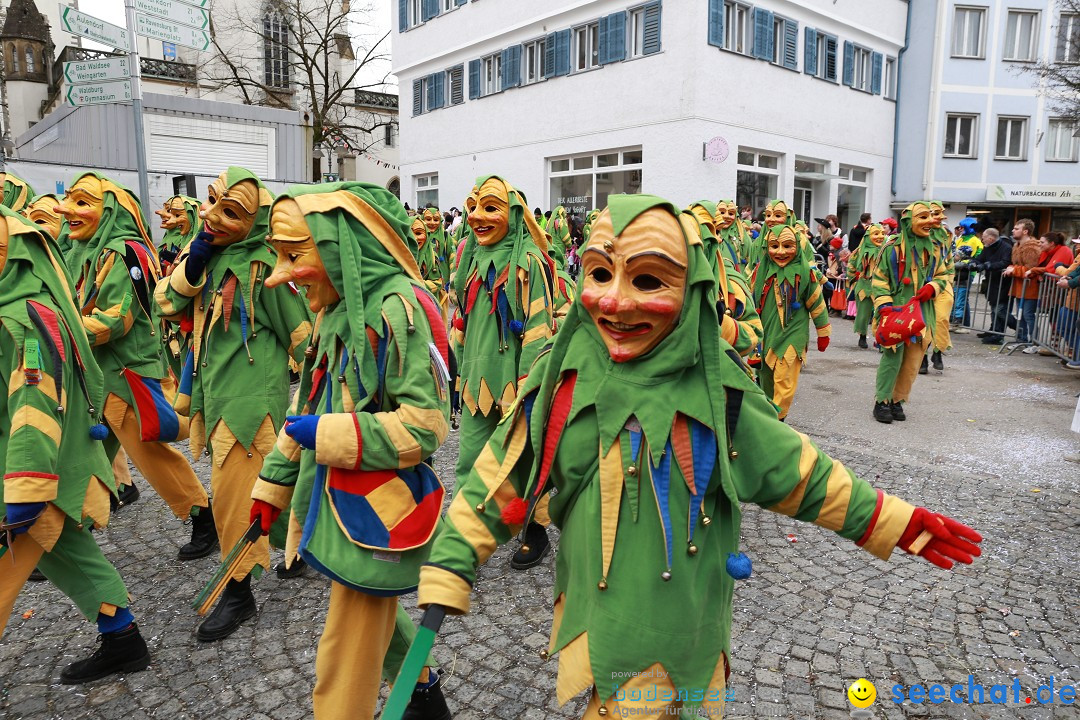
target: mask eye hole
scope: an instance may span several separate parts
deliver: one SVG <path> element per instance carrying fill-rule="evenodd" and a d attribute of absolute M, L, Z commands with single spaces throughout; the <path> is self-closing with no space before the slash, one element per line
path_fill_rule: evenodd
<path fill-rule="evenodd" d="M 646 274 L 635 276 L 632 283 L 636 289 L 648 292 L 658 290 L 663 287 L 662 281 L 658 278 L 652 275 Z"/>
<path fill-rule="evenodd" d="M 239 220 L 239 216 L 236 212 L 230 209 L 224 209 L 224 215 L 230 219 L 235 220 Z"/>
<path fill-rule="evenodd" d="M 612 275 L 610 271 L 605 268 L 600 267 L 591 271 L 590 276 L 593 280 L 599 283 L 606 283 L 611 281 Z"/>

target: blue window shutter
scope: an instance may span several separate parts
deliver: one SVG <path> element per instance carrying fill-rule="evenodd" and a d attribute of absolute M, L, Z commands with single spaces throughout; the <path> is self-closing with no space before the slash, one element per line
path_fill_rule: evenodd
<path fill-rule="evenodd" d="M 807 26 L 804 30 L 804 72 L 807 74 L 816 75 L 818 71 L 817 36 L 816 29 Z"/>
<path fill-rule="evenodd" d="M 439 0 L 422 0 L 421 7 L 421 19 L 425 22 L 439 14 Z"/>
<path fill-rule="evenodd" d="M 837 80 L 837 38 L 833 36 L 827 36 L 825 46 L 826 53 L 825 64 L 825 79 L 834 82 Z"/>
<path fill-rule="evenodd" d="M 545 46 L 543 62 L 543 70 L 542 74 L 545 79 L 555 75 L 556 41 L 556 33 L 549 33 L 545 39 Z"/>
<path fill-rule="evenodd" d="M 413 116 L 416 116 L 422 113 L 423 109 L 422 102 L 422 81 L 419 79 L 413 81 L 412 89 L 413 93 Z"/>
<path fill-rule="evenodd" d="M 511 78 L 513 87 L 517 87 L 521 85 L 522 81 L 521 60 L 523 52 L 523 45 L 516 45 L 511 48 L 511 55 L 513 67 L 513 72 Z"/>
<path fill-rule="evenodd" d="M 661 50 L 661 2 L 653 2 L 643 8 L 643 38 L 642 53 L 645 55 L 656 53 Z"/>
<path fill-rule="evenodd" d="M 784 41 L 783 64 L 785 68 L 797 70 L 798 22 L 789 19 L 784 21 Z"/>
<path fill-rule="evenodd" d="M 510 82 L 512 70 L 512 63 L 510 57 L 510 48 L 506 48 L 501 51 L 501 61 L 499 83 L 499 90 L 502 91 L 512 86 Z"/>
<path fill-rule="evenodd" d="M 708 44 L 718 47 L 724 47 L 724 17 L 725 11 L 724 4 L 724 0 L 709 0 L 708 11 Z"/>
<path fill-rule="evenodd" d="M 755 28 L 753 54 L 755 58 L 771 61 L 774 54 L 773 39 L 773 25 L 774 17 L 772 12 L 761 8 L 754 8 L 754 22 Z"/>
<path fill-rule="evenodd" d="M 555 32 L 556 47 L 554 75 L 558 76 L 569 75 L 571 66 L 571 29 L 565 29 Z"/>
<path fill-rule="evenodd" d="M 608 27 L 609 21 L 609 16 L 601 16 L 598 21 L 598 60 L 601 65 L 608 63 L 607 59 L 609 47 Z"/>
<path fill-rule="evenodd" d="M 844 41 L 843 72 L 843 84 L 850 87 L 854 85 L 854 45 L 849 41 Z"/>
<path fill-rule="evenodd" d="M 447 71 L 449 77 L 450 95 L 450 105 L 456 105 L 464 102 L 463 89 L 463 66 L 459 65 Z"/>
<path fill-rule="evenodd" d="M 399 0 L 399 32 L 405 32 L 408 28 L 408 0 Z"/>
<path fill-rule="evenodd" d="M 626 56 L 626 31 L 627 15 L 626 11 L 620 11 L 610 15 L 608 28 L 609 32 L 609 45 L 608 62 L 617 62 L 625 60 Z"/>
<path fill-rule="evenodd" d="M 455 6 L 458 7 L 465 5 L 468 1 L 469 0 L 455 0 Z"/>
<path fill-rule="evenodd" d="M 480 79 L 481 61 L 477 59 L 475 60 L 470 60 L 468 68 L 469 76 L 469 99 L 476 99 L 480 97 Z"/>
<path fill-rule="evenodd" d="M 882 75 L 883 55 L 875 51 L 872 55 L 872 74 L 871 91 L 875 94 L 881 94 L 882 86 Z"/>

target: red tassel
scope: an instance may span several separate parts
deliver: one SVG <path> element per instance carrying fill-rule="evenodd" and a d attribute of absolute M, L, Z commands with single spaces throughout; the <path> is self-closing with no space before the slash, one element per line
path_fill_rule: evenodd
<path fill-rule="evenodd" d="M 464 318 L 458 316 L 453 319 L 452 324 L 455 329 L 459 331 L 464 331 L 465 327 Z"/>
<path fill-rule="evenodd" d="M 523 499 L 515 497 L 505 506 L 501 509 L 501 518 L 506 525 L 520 525 L 524 524 L 526 513 L 528 508 L 527 504 Z"/>
<path fill-rule="evenodd" d="M 181 319 L 179 324 L 179 328 L 181 332 L 186 333 L 192 332 L 193 328 L 193 318 L 190 317 L 190 315 L 184 315 Z"/>
<path fill-rule="evenodd" d="M 910 277 L 905 277 L 902 282 L 906 285 L 911 285 L 912 281 Z"/>

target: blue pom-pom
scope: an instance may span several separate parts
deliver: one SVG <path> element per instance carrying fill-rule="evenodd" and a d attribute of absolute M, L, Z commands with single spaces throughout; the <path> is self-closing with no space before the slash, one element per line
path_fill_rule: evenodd
<path fill-rule="evenodd" d="M 105 424 L 99 423 L 92 426 L 89 431 L 90 437 L 94 440 L 103 441 L 109 436 L 109 429 Z"/>
<path fill-rule="evenodd" d="M 801 308 L 803 306 L 797 301 L 795 301 L 791 303 L 791 309 L 793 310 L 797 310 Z"/>
<path fill-rule="evenodd" d="M 835 287 L 835 285 L 830 281 L 828 281 L 824 283 L 824 287 L 829 290 L 832 291 Z"/>
<path fill-rule="evenodd" d="M 524 330 L 525 325 L 522 321 L 514 319 L 510 321 L 508 325 L 511 332 L 515 334 L 521 334 Z"/>
<path fill-rule="evenodd" d="M 737 554 L 733 553 L 729 553 L 726 563 L 726 570 L 731 577 L 737 580 L 743 580 L 749 578 L 752 573 L 752 564 L 750 558 L 745 554 L 740 552 Z"/>

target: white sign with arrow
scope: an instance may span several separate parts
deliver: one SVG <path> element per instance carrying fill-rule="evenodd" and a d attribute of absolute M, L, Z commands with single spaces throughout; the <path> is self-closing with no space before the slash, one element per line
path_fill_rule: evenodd
<path fill-rule="evenodd" d="M 77 106 L 106 103 L 126 102 L 132 100 L 131 84 L 130 80 L 78 85 L 69 85 L 65 97 L 68 104 Z"/>
<path fill-rule="evenodd" d="M 93 40 L 117 48 L 127 51 L 129 47 L 128 35 L 125 29 L 79 11 L 60 2 L 60 23 L 63 31 Z"/>
<path fill-rule="evenodd" d="M 202 51 L 208 50 L 210 44 L 210 34 L 204 30 L 181 25 L 139 12 L 135 14 L 135 32 L 140 35 L 157 39 Z"/>
<path fill-rule="evenodd" d="M 176 0 L 135 0 L 135 9 L 149 15 L 202 30 L 208 29 L 210 16 L 209 10 Z"/>
<path fill-rule="evenodd" d="M 130 78 L 130 69 L 127 56 L 83 61 L 64 62 L 64 78 L 68 84 L 97 83 L 110 80 L 120 80 Z"/>

